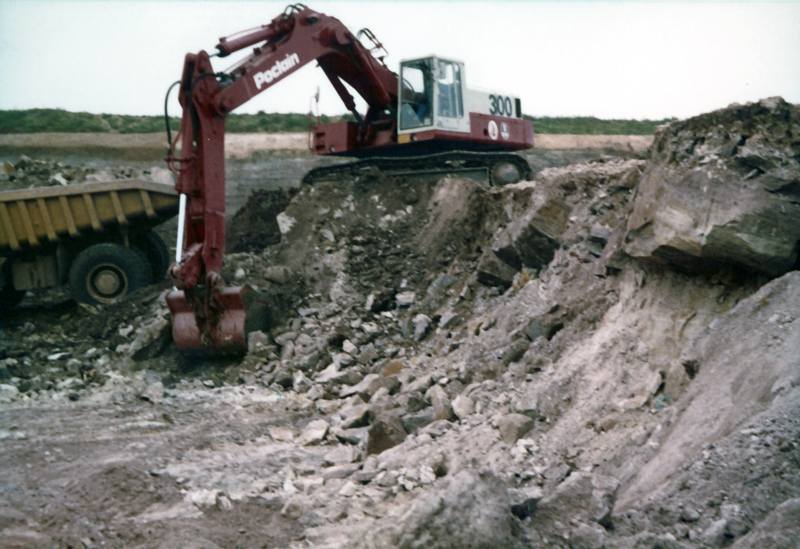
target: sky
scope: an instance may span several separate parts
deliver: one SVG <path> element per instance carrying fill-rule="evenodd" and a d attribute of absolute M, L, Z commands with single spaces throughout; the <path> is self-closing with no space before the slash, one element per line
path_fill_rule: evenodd
<path fill-rule="evenodd" d="M 800 1 L 772 2 L 687 2 L 635 1 L 622 2 L 470 1 L 362 1 L 308 0 L 306 4 L 318 11 L 337 18 L 355 32 L 368 26 L 389 50 L 387 65 L 396 72 L 400 61 L 432 54 L 465 62 L 467 86 L 520 96 L 524 113 L 534 116 L 594 116 L 607 119 L 643 119 L 684 118 L 719 108 L 778 95 L 800 104 Z M 203 50 L 212 52 L 220 37 L 267 23 L 282 12 L 289 1 L 132 1 L 0 0 L 0 109 L 60 108 L 71 111 L 140 115 L 162 115 L 166 89 L 180 77 L 185 53 Z M 321 70 L 311 64 L 239 108 L 236 112 L 309 112 L 310 98 L 320 88 L 320 112 L 331 115 L 347 112 Z M 232 65 L 231 58 L 214 60 L 215 71 Z M 170 115 L 181 115 L 177 99 L 171 99 Z"/>

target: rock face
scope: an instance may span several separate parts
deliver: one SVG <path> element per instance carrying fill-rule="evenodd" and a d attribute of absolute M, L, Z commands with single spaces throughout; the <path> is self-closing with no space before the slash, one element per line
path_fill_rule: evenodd
<path fill-rule="evenodd" d="M 646 493 L 650 494 L 707 442 L 721 439 L 766 408 L 776 397 L 783 396 L 800 383 L 800 314 L 800 272 L 795 271 L 769 283 L 704 329 L 680 357 L 681 362 L 691 370 L 692 382 L 681 401 L 681 416 L 669 430 L 657 453 L 642 470 L 633 484 L 620 499 L 620 508 L 624 509 L 630 502 Z M 730 379 L 729 383 L 719 383 L 720 378 Z"/>
<path fill-rule="evenodd" d="M 510 218 L 509 223 L 494 234 L 491 249 L 496 258 L 518 272 L 521 268 L 542 269 L 553 260 L 559 248 L 581 244 L 590 248 L 589 252 L 598 256 L 616 227 L 623 223 L 627 212 L 629 191 L 636 186 L 644 161 L 605 158 L 592 163 L 565 169 L 549 169 L 541 171 L 534 182 L 523 182 L 504 188 L 505 199 L 504 209 Z M 479 268 L 479 280 L 488 284 L 508 287 L 509 273 L 484 257 Z"/>
<path fill-rule="evenodd" d="M 789 271 L 796 262 L 800 237 L 800 107 L 786 103 L 780 98 L 769 98 L 753 104 L 737 105 L 664 126 L 657 132 L 648 167 L 639 185 L 627 228 L 625 251 L 634 257 L 698 268 L 723 262 L 736 264 L 774 277 Z"/>

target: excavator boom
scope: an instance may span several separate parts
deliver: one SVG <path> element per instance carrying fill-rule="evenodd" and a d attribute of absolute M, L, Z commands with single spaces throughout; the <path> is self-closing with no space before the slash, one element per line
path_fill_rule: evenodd
<path fill-rule="evenodd" d="M 181 149 L 178 156 L 172 143 L 166 161 L 178 176 L 176 190 L 186 197 L 182 242 L 178 243 L 181 259 L 169 269 L 175 288 L 166 298 L 173 320 L 173 337 L 181 350 L 206 350 L 212 352 L 241 352 L 246 350 L 244 301 L 241 288 L 227 288 L 220 274 L 225 246 L 225 163 L 224 146 L 225 118 L 229 113 L 310 62 L 318 62 L 345 104 L 359 119 L 354 100 L 343 84 L 347 83 L 364 98 L 370 109 L 362 126 L 367 130 L 375 113 L 396 112 L 398 77 L 376 59 L 340 21 L 312 10 L 299 3 L 287 8 L 282 14 L 258 29 L 232 38 L 221 38 L 217 47 L 218 55 L 222 57 L 257 44 L 253 51 L 228 72 L 214 72 L 208 53 L 187 54 L 180 83 L 179 100 L 183 110 L 180 133 Z"/>
<path fill-rule="evenodd" d="M 172 143 L 166 161 L 179 176 L 175 187 L 187 201 L 182 219 L 183 233 L 178 261 L 169 269 L 176 288 L 166 299 L 173 317 L 173 336 L 180 349 L 233 352 L 246 350 L 245 307 L 242 288 L 227 288 L 220 274 L 225 246 L 225 116 L 311 62 L 317 62 L 356 121 L 316 125 L 313 134 L 314 153 L 370 157 L 372 164 L 389 173 L 458 173 L 487 179 L 492 184 L 509 184 L 531 175 L 527 161 L 509 152 L 533 145 L 533 125 L 522 117 L 520 99 L 501 93 L 466 89 L 463 62 L 432 57 L 401 62 L 399 76 L 387 68 L 382 59 L 372 54 L 384 48 L 370 30 L 362 31 L 375 47 L 369 50 L 338 20 L 296 3 L 266 25 L 218 41 L 216 56 L 224 57 L 252 46 L 253 50 L 226 72 L 214 72 L 208 52 L 186 55 L 178 99 L 183 109 L 180 134 L 181 150 L 178 156 Z M 340 175 L 360 167 L 360 163 L 313 170 L 304 182 Z M 346 85 L 360 95 L 368 106 L 363 116 L 356 110 L 355 101 Z"/>

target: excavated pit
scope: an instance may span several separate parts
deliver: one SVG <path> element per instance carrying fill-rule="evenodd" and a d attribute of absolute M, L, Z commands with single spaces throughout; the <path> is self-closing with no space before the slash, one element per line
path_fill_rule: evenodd
<path fill-rule="evenodd" d="M 267 189 L 251 183 L 260 166 L 232 165 L 232 192 L 253 195 L 229 220 L 229 248 L 223 274 L 230 284 L 250 283 L 262 297 L 264 323 L 249 338 L 249 352 L 242 360 L 187 360 L 171 344 L 163 287 L 147 287 L 122 303 L 98 310 L 75 304 L 63 291 L 29 296 L 4 324 L 0 378 L 0 545 L 27 547 L 509 547 L 631 548 L 792 547 L 800 542 L 796 518 L 800 493 L 800 274 L 786 267 L 783 240 L 800 238 L 793 223 L 783 223 L 772 247 L 759 232 L 766 269 L 752 268 L 753 248 L 744 238 L 707 262 L 663 253 L 664 245 L 646 243 L 642 220 L 652 213 L 654 225 L 675 222 L 652 204 L 655 186 L 667 171 L 688 186 L 697 172 L 715 183 L 713 208 L 736 201 L 742 184 L 781 188 L 782 192 L 751 193 L 744 217 L 772 211 L 774 199 L 791 209 L 800 134 L 796 106 L 773 99 L 673 123 L 655 140 L 686 154 L 670 155 L 659 145 L 645 158 L 593 155 L 590 161 L 537 170 L 534 181 L 493 189 L 454 176 L 432 181 L 368 174 L 356 180 L 299 188 L 291 181 Z M 745 150 L 723 156 L 709 145 L 708 135 L 733 136 L 738 124 L 761 131 L 759 155 L 774 167 L 736 181 L 725 163 L 762 162 Z M 706 215 L 679 202 L 691 228 L 708 222 Z M 706 135 L 706 148 L 681 146 Z"/>

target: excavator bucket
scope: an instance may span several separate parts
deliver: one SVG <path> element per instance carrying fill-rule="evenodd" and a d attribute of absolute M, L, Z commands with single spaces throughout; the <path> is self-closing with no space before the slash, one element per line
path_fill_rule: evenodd
<path fill-rule="evenodd" d="M 247 291 L 246 287 L 223 287 L 213 293 L 208 288 L 197 288 L 186 292 L 175 289 L 165 297 L 172 317 L 173 327 L 173 338 L 178 348 L 183 351 L 195 351 L 216 354 L 244 354 L 247 350 L 245 327 L 246 308 L 243 296 Z"/>

